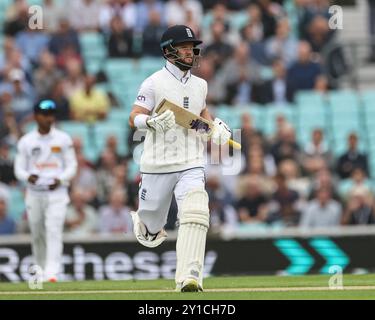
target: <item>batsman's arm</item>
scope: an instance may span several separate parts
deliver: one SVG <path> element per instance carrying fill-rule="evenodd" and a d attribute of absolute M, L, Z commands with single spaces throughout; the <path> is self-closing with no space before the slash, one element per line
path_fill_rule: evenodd
<path fill-rule="evenodd" d="M 130 114 L 129 119 L 129 124 L 131 128 L 137 128 L 141 129 L 140 127 L 144 126 L 144 128 L 147 128 L 147 120 L 148 120 L 151 113 L 149 110 L 143 107 L 137 105 L 133 105 L 133 108 Z M 137 116 L 137 120 L 135 119 Z"/>
<path fill-rule="evenodd" d="M 200 116 L 207 120 L 211 121 L 212 123 L 213 121 L 213 119 L 209 112 L 207 108 L 204 108 L 201 113 Z"/>

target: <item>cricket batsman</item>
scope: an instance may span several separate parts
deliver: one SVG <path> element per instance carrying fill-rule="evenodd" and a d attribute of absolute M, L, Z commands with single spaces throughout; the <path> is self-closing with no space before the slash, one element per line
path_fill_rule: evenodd
<path fill-rule="evenodd" d="M 27 187 L 25 200 L 27 215 L 32 236 L 32 250 L 35 262 L 43 270 L 43 281 L 57 282 L 63 247 L 63 228 L 67 207 L 69 200 L 68 191 L 69 181 L 76 175 L 77 163 L 72 141 L 69 135 L 53 127 L 55 119 L 56 105 L 52 100 L 44 100 L 34 106 L 34 117 L 38 128 L 23 136 L 18 142 L 15 163 L 15 174 L 17 179 L 27 183 Z"/>
<path fill-rule="evenodd" d="M 206 81 L 191 74 L 191 68 L 198 66 L 200 51 L 197 46 L 203 42 L 196 38 L 192 29 L 183 25 L 176 25 L 167 29 L 162 36 L 160 45 L 166 63 L 163 68 L 143 81 L 129 118 L 130 127 L 147 130 L 140 166 L 141 178 L 139 193 L 139 204 L 137 212 L 132 212 L 135 236 L 142 245 L 152 248 L 158 246 L 168 237 L 164 228 L 172 198 L 174 192 L 178 207 L 178 215 L 179 227 L 176 247 L 177 261 L 175 280 L 177 291 L 186 292 L 203 291 L 203 271 L 206 237 L 209 226 L 208 194 L 205 190 L 205 179 L 202 136 L 197 132 L 193 134 L 175 123 L 175 116 L 171 109 L 157 115 L 155 109 L 163 99 L 185 108 L 191 112 L 211 121 L 213 121 L 206 107 L 207 85 Z M 231 132 L 224 122 L 216 118 L 210 137 L 213 142 L 221 145 L 228 142 Z M 196 148 L 197 140 L 202 148 Z"/>

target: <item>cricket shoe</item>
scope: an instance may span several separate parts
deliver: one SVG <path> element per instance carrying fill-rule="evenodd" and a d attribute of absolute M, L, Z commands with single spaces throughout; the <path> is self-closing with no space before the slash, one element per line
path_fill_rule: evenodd
<path fill-rule="evenodd" d="M 162 242 L 164 242 L 167 237 L 167 232 L 163 229 L 159 231 L 159 232 L 155 234 L 151 234 L 147 229 L 145 225 L 141 222 L 137 212 L 132 211 L 131 214 L 133 222 L 133 230 L 138 242 L 147 247 L 152 248 L 159 246 Z"/>
<path fill-rule="evenodd" d="M 187 278 L 189 279 L 184 280 L 179 291 L 182 292 L 196 292 L 203 291 L 203 289 L 199 284 L 197 280 L 192 278 Z"/>

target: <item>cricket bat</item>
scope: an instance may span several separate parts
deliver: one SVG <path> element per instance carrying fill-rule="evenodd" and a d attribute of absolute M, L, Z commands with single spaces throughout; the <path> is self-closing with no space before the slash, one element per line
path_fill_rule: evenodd
<path fill-rule="evenodd" d="M 203 131 L 207 133 L 213 130 L 213 122 L 212 122 L 185 109 L 165 99 L 163 99 L 156 109 L 156 113 L 159 114 L 167 110 L 171 110 L 174 114 L 176 123 L 181 126 L 185 128 L 192 129 L 199 131 Z M 235 149 L 241 149 L 241 144 L 230 139 L 227 143 Z"/>

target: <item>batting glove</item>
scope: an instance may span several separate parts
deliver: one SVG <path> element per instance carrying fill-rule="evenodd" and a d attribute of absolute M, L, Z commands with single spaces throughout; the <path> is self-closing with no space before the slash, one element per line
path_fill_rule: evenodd
<path fill-rule="evenodd" d="M 151 128 L 158 132 L 165 132 L 174 127 L 175 125 L 175 117 L 174 113 L 170 110 L 166 110 L 166 111 L 159 115 L 156 115 L 147 120 L 147 125 Z"/>
<path fill-rule="evenodd" d="M 228 125 L 224 123 L 221 119 L 215 117 L 213 129 L 211 136 L 211 139 L 214 143 L 218 145 L 222 145 L 227 144 L 231 136 L 231 131 L 228 126 Z"/>

